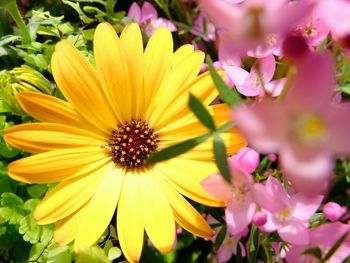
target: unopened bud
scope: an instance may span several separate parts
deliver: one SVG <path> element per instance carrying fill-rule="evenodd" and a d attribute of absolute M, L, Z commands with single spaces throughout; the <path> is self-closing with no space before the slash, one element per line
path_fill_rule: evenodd
<path fill-rule="evenodd" d="M 323 209 L 323 213 L 326 218 L 333 222 L 339 219 L 345 214 L 347 210 L 346 207 L 340 206 L 338 203 L 334 202 L 329 202 L 325 204 Z"/>

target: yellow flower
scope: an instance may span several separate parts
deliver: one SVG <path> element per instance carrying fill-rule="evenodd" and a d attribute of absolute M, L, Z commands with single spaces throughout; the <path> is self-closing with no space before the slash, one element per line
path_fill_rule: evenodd
<path fill-rule="evenodd" d="M 153 34 L 144 52 L 141 33 L 137 24 L 129 24 L 118 37 L 111 25 L 104 23 L 97 27 L 94 40 L 95 69 L 72 44 L 66 41 L 58 42 L 52 58 L 52 69 L 55 80 L 68 102 L 43 94 L 23 92 L 18 95 L 18 100 L 25 111 L 42 122 L 40 123 L 22 124 L 6 130 L 5 140 L 14 146 L 36 154 L 9 164 L 9 175 L 16 180 L 29 183 L 42 183 L 61 182 L 48 193 L 35 210 L 34 217 L 39 224 L 56 223 L 54 238 L 58 244 L 66 244 L 74 240 L 75 250 L 91 245 L 97 241 L 111 221 L 116 210 L 118 238 L 124 254 L 129 261 L 138 261 L 143 247 L 144 230 L 156 248 L 163 252 L 170 252 L 175 236 L 175 221 L 185 229 L 201 237 L 210 237 L 213 233 L 206 221 L 186 200 L 183 195 L 197 202 L 210 206 L 224 206 L 224 202 L 209 195 L 200 187 L 200 182 L 207 176 L 216 171 L 212 151 L 212 142 L 208 141 L 181 156 L 157 164 L 151 167 L 145 165 L 145 159 L 155 151 L 184 140 L 207 132 L 187 107 L 189 91 L 198 97 L 207 105 L 218 95 L 209 74 L 198 75 L 205 56 L 202 52 L 194 50 L 192 45 L 184 45 L 174 53 L 171 33 L 165 28 L 159 29 Z M 236 130 L 232 130 L 228 133 L 222 134 L 230 154 L 245 146 L 245 141 Z M 207 106 L 218 124 L 227 121 L 228 110 L 226 105 Z"/>

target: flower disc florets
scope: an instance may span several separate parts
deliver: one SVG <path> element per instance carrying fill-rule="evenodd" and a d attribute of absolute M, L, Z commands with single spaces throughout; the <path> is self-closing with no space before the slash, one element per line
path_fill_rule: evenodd
<path fill-rule="evenodd" d="M 111 149 L 113 160 L 117 165 L 129 169 L 139 168 L 144 166 L 146 158 L 151 154 L 157 150 L 158 144 L 158 135 L 154 133 L 154 130 L 150 128 L 148 124 L 144 121 L 140 120 L 136 121 L 132 120 L 131 122 L 123 125 L 118 125 L 118 129 L 113 131 L 112 134 L 109 145 Z"/>

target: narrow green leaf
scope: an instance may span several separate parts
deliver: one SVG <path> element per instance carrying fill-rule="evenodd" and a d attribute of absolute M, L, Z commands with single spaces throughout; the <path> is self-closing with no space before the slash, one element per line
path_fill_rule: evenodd
<path fill-rule="evenodd" d="M 163 149 L 161 151 L 157 152 L 150 157 L 147 162 L 147 164 L 154 164 L 158 162 L 167 160 L 184 153 L 201 143 L 208 139 L 210 136 L 209 134 L 205 134 L 185 141 L 171 146 Z"/>
<path fill-rule="evenodd" d="M 241 246 L 239 242 L 237 243 L 236 254 L 236 263 L 243 263 L 243 258 L 241 248 Z"/>
<path fill-rule="evenodd" d="M 220 246 L 223 242 L 225 238 L 227 229 L 226 225 L 223 225 L 218 234 L 217 235 L 214 245 L 214 246 L 216 249 L 220 247 Z"/>
<path fill-rule="evenodd" d="M 208 55 L 206 61 L 207 62 L 209 71 L 210 71 L 213 80 L 220 94 L 222 100 L 230 106 L 234 106 L 240 102 L 241 102 L 242 98 L 241 97 L 235 89 L 233 89 L 229 88 L 223 79 L 222 79 L 213 66 L 211 58 Z"/>
<path fill-rule="evenodd" d="M 213 131 L 216 129 L 215 124 L 212 117 L 209 113 L 205 107 L 198 98 L 191 94 L 190 93 L 189 100 L 189 106 L 192 111 L 204 126 L 206 126 L 209 130 Z"/>
<path fill-rule="evenodd" d="M 325 261 L 325 262 L 333 256 L 333 255 L 336 251 L 342 244 L 347 237 L 350 232 L 349 231 L 345 233 L 337 240 L 337 241 L 334 245 L 328 252 L 324 258 L 323 261 Z"/>
<path fill-rule="evenodd" d="M 234 124 L 230 122 L 224 124 L 215 130 L 217 131 L 215 132 L 221 133 L 226 131 L 234 127 Z"/>
<path fill-rule="evenodd" d="M 219 134 L 220 133 L 214 133 L 213 141 L 214 145 L 214 154 L 216 163 L 219 170 L 221 174 L 226 181 L 230 183 L 231 181 L 231 177 L 229 168 L 227 162 L 226 148 L 224 143 L 222 139 Z"/>
<path fill-rule="evenodd" d="M 256 261 L 257 256 L 259 248 L 258 244 L 259 238 L 259 232 L 256 226 L 254 225 L 252 225 L 250 234 L 249 238 L 248 257 L 248 262 L 251 263 L 255 263 Z"/>

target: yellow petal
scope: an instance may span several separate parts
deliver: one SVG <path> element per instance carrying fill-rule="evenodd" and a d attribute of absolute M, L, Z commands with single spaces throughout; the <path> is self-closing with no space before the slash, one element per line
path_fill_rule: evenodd
<path fill-rule="evenodd" d="M 103 149 L 96 147 L 81 147 L 83 148 L 71 149 L 64 149 L 42 153 L 28 157 L 12 162 L 8 167 L 8 175 L 15 180 L 28 183 L 50 183 L 64 180 L 86 174 L 110 161 L 110 157 L 107 157 Z"/>
<path fill-rule="evenodd" d="M 97 26 L 94 37 L 94 53 L 98 75 L 99 79 L 104 90 L 112 104 L 113 109 L 118 118 L 120 123 L 124 123 L 131 120 L 131 89 L 132 91 L 127 62 L 118 37 L 113 27 L 107 23 L 102 23 Z M 129 43 L 130 46 L 134 45 Z"/>
<path fill-rule="evenodd" d="M 173 68 L 176 67 L 182 63 L 187 57 L 188 56 L 194 52 L 194 46 L 189 44 L 185 44 L 178 48 L 174 53 L 172 66 Z"/>
<path fill-rule="evenodd" d="M 58 221 L 55 226 L 54 237 L 55 242 L 60 245 L 66 245 L 68 244 L 76 238 L 77 231 L 77 227 L 80 223 L 81 219 L 84 214 L 87 207 L 89 203 L 89 201 L 73 213 L 65 218 Z"/>
<path fill-rule="evenodd" d="M 68 148 L 73 148 L 94 146 L 98 147 L 106 144 L 99 136 L 81 129 L 71 127 L 66 125 L 50 123 L 30 123 L 26 124 L 22 124 L 11 127 L 5 131 L 4 139 L 13 146 L 32 153 L 37 153 Z"/>
<path fill-rule="evenodd" d="M 83 176 L 77 177 L 67 180 L 61 182 L 50 191 L 35 209 L 34 216 L 38 224 L 43 224 L 43 225 L 52 223 L 68 216 L 78 209 L 91 198 L 102 179 L 104 173 L 111 170 L 110 164 L 103 167 L 90 172 L 90 173 Z"/>
<path fill-rule="evenodd" d="M 182 94 L 183 90 L 186 89 L 186 85 L 194 80 L 198 74 L 201 67 L 203 63 L 204 57 L 204 53 L 200 51 L 196 51 L 187 56 L 182 62 L 182 63 L 171 69 L 165 77 L 161 85 L 154 98 L 151 102 L 149 109 L 149 120 L 151 124 L 156 123 L 154 124 L 159 125 L 166 116 L 164 116 L 164 113 L 177 97 L 177 94 Z"/>
<path fill-rule="evenodd" d="M 163 174 L 165 180 L 171 185 L 179 192 L 189 198 L 199 203 L 207 205 L 216 207 L 225 205 L 225 201 L 217 199 L 213 197 L 203 189 L 200 183 L 208 176 L 218 171 L 213 162 L 207 162 L 191 160 L 180 158 L 175 158 L 168 161 L 158 163 L 154 168 Z"/>
<path fill-rule="evenodd" d="M 95 70 L 85 57 L 71 44 L 67 41 L 62 41 L 57 44 L 51 61 L 53 74 L 55 80 L 58 86 L 64 95 L 77 111 L 87 120 L 92 124 L 99 128 L 103 131 L 108 134 L 116 127 L 117 121 L 101 87 Z"/>
<path fill-rule="evenodd" d="M 142 204 L 141 189 L 143 187 L 140 183 L 140 176 L 144 176 L 141 174 L 133 174 L 128 172 L 125 176 L 123 187 L 121 193 L 117 211 L 117 231 L 120 244 L 122 250 L 124 255 L 129 262 L 138 262 L 140 258 L 142 250 L 143 245 L 144 233 L 144 213 L 142 208 Z"/>
<path fill-rule="evenodd" d="M 78 226 L 78 230 L 75 241 L 74 246 L 75 251 L 79 251 L 81 247 L 93 245 L 103 233 L 108 226 L 116 209 L 121 189 L 123 184 L 124 172 L 120 170 L 116 170 L 113 168 L 101 173 L 102 181 L 97 187 L 96 192 L 91 199 L 87 208 Z"/>
<path fill-rule="evenodd" d="M 133 23 L 126 26 L 122 32 L 120 38 L 120 42 L 121 48 L 125 55 L 130 81 L 131 106 L 132 116 L 135 119 L 143 118 L 144 113 L 143 111 L 144 103 L 143 74 L 143 44 L 141 31 L 137 23 Z"/>
<path fill-rule="evenodd" d="M 70 126 L 77 127 L 91 131 L 97 134 L 110 136 L 97 128 L 86 121 L 80 114 L 76 112 L 68 102 L 62 100 L 55 97 L 44 94 L 29 92 L 21 92 L 17 95 L 17 99 L 22 109 L 27 113 L 38 120 L 44 122 L 65 124 Z"/>
<path fill-rule="evenodd" d="M 165 76 L 171 68 L 173 57 L 173 41 L 171 33 L 168 29 L 164 27 L 160 27 L 154 32 L 149 41 L 146 47 L 144 55 L 144 88 L 145 96 L 144 100 L 145 106 L 148 106 L 155 93 L 159 89 L 162 82 Z"/>
<path fill-rule="evenodd" d="M 213 232 L 209 225 L 199 213 L 192 207 L 187 200 L 183 197 L 167 183 L 161 177 L 161 173 L 157 178 L 160 185 L 166 194 L 168 200 L 171 206 L 176 222 L 182 227 L 188 231 L 196 235 L 204 238 L 208 238 L 213 236 Z"/>
<path fill-rule="evenodd" d="M 147 173 L 139 178 L 142 186 L 141 190 L 142 192 L 141 194 L 143 202 L 143 208 L 145 228 L 147 234 L 150 239 L 156 248 L 162 252 L 165 253 L 169 252 L 172 248 L 175 238 L 175 223 L 171 208 L 165 194 L 158 184 L 153 175 Z"/>
<path fill-rule="evenodd" d="M 186 89 L 183 89 L 182 91 L 163 113 L 162 118 L 162 123 L 157 123 L 157 130 L 160 132 L 165 132 L 178 126 L 183 125 L 184 121 L 189 116 L 193 116 L 187 120 L 191 121 L 192 118 L 195 118 L 192 113 L 188 106 L 189 94 L 190 93 L 197 97 L 204 105 L 208 105 L 218 96 L 218 92 L 211 78 L 210 73 L 206 72 L 206 73 L 199 75 L 193 82 L 186 85 Z M 218 71 L 220 75 L 225 73 L 222 71 Z"/>

